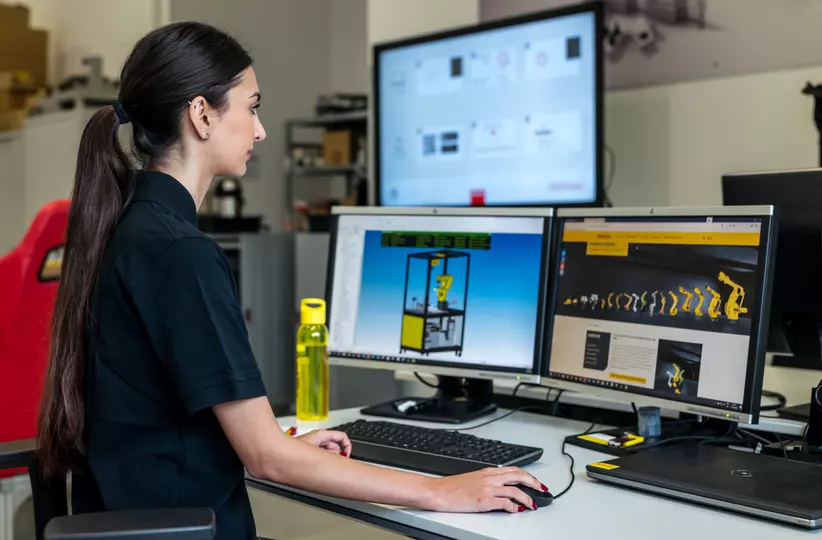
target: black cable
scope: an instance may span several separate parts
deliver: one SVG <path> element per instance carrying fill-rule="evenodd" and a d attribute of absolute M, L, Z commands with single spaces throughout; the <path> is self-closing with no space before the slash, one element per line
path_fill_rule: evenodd
<path fill-rule="evenodd" d="M 529 405 L 525 406 L 519 407 L 504 414 L 494 418 L 490 420 L 480 424 L 468 427 L 451 430 L 452 431 L 466 431 L 475 429 L 486 426 L 493 423 L 508 417 L 518 412 L 524 411 L 535 410 L 544 410 L 544 406 L 540 405 Z"/>
<path fill-rule="evenodd" d="M 760 406 L 760 411 L 771 411 L 780 409 L 785 407 L 787 403 L 786 397 L 782 394 L 777 392 L 766 390 L 762 390 L 761 394 L 764 397 L 776 399 L 778 402 L 777 404 L 764 406 Z"/>
<path fill-rule="evenodd" d="M 569 469 L 571 478 L 569 484 L 559 493 L 553 495 L 553 499 L 558 499 L 569 491 L 574 484 L 575 478 L 574 470 L 575 462 L 573 456 L 569 454 L 566 450 L 567 439 L 564 439 L 561 446 L 561 453 L 570 460 L 570 464 Z M 589 427 L 587 430 L 582 433 L 573 436 L 577 437 L 590 433 L 594 429 L 598 422 L 596 419 Z"/>
<path fill-rule="evenodd" d="M 439 389 L 439 384 L 433 384 L 425 380 L 416 372 L 414 372 L 414 376 L 423 384 L 427 386 L 435 389 Z"/>
<path fill-rule="evenodd" d="M 784 445 L 788 442 L 787 441 L 781 438 L 779 434 L 775 433 L 774 434 L 782 450 L 784 458 L 788 459 L 787 451 Z"/>
<path fill-rule="evenodd" d="M 613 203 L 610 198 L 610 191 L 613 185 L 616 171 L 617 160 L 615 152 L 609 145 L 605 144 L 604 148 L 609 158 L 610 164 L 608 168 L 608 173 L 607 178 L 604 182 L 603 190 L 604 192 L 604 203 L 606 207 L 612 207 Z"/>
<path fill-rule="evenodd" d="M 558 409 L 559 403 L 560 398 L 564 392 L 564 390 L 563 389 L 559 389 L 557 394 L 554 399 L 551 411 L 551 415 L 553 416 L 557 416 Z"/>

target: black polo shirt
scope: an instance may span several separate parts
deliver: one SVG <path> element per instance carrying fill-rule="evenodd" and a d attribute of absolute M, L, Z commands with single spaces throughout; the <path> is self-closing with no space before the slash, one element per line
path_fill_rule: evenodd
<path fill-rule="evenodd" d="M 266 395 L 260 373 L 252 353 L 228 260 L 219 245 L 196 228 L 196 206 L 189 192 L 172 177 L 156 171 L 141 171 L 137 178 L 135 195 L 116 227 L 106 251 L 93 299 L 93 317 L 88 336 L 86 368 L 87 440 L 88 461 L 107 509 L 210 507 L 216 512 L 217 539 L 255 539 L 255 528 L 244 481 L 244 468 L 211 410 L 216 404 Z"/>

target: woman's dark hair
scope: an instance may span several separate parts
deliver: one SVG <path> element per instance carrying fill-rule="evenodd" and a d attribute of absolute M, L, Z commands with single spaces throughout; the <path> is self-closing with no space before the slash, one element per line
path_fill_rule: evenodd
<path fill-rule="evenodd" d="M 80 143 L 69 215 L 63 266 L 53 314 L 49 363 L 41 402 L 38 430 L 38 443 L 42 465 L 47 474 L 62 473 L 72 469 L 84 452 L 85 419 L 84 382 L 88 338 L 94 324 L 92 303 L 95 285 L 110 235 L 134 192 L 136 176 L 131 162 L 118 142 L 118 128 L 126 121 L 133 123 L 133 149 L 135 157 L 145 166 L 162 162 L 180 138 L 181 120 L 191 101 L 200 95 L 219 112 L 227 107 L 227 92 L 239 82 L 252 60 L 239 43 L 225 33 L 205 24 L 188 22 L 168 25 L 152 31 L 138 42 L 125 63 L 121 73 L 118 101 L 96 112 L 85 127 Z"/>

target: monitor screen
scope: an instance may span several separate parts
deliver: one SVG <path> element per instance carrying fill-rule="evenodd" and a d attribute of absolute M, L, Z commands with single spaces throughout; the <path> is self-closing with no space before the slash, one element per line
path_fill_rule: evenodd
<path fill-rule="evenodd" d="M 377 362 L 399 368 L 403 365 L 434 366 L 538 375 L 541 352 L 550 216 L 410 215 L 357 214 L 339 216 L 333 226 L 329 280 L 330 330 L 329 355 L 336 358 Z"/>
<path fill-rule="evenodd" d="M 600 205 L 601 68 L 598 6 L 555 11 L 376 47 L 374 81 L 376 141 L 377 203 L 386 206 L 433 206 Z"/>
<path fill-rule="evenodd" d="M 758 336 L 763 335 L 760 322 L 766 298 L 766 274 L 770 276 L 770 216 L 755 214 L 751 215 L 726 215 L 563 218 L 558 225 L 561 236 L 557 261 L 550 359 L 546 368 L 548 378 L 663 400 L 678 411 L 720 410 L 729 418 L 759 406 L 752 389 L 764 363 L 764 347 L 758 346 Z"/>

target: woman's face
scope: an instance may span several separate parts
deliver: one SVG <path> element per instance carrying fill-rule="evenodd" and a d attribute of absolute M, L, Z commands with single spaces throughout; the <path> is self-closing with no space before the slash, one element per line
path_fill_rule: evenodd
<path fill-rule="evenodd" d="M 208 144 L 209 148 L 208 152 L 214 171 L 214 176 L 243 176 L 246 172 L 247 162 L 250 158 L 255 142 L 265 140 L 266 133 L 257 115 L 257 109 L 260 103 L 260 95 L 255 73 L 250 66 L 244 72 L 241 81 L 228 92 L 228 106 L 218 118 L 209 135 Z"/>

